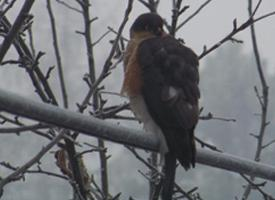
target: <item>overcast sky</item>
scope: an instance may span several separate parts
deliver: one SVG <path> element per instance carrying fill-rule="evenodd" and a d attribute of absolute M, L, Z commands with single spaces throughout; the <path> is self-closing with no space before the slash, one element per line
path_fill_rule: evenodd
<path fill-rule="evenodd" d="M 243 23 L 248 17 L 247 6 L 247 0 L 212 0 L 212 2 L 205 8 L 192 20 L 177 33 L 177 37 L 183 38 L 188 46 L 194 49 L 197 54 L 201 53 L 204 45 L 211 46 L 217 42 L 230 32 L 233 28 L 233 20 L 236 18 L 239 25 Z M 74 105 L 73 110 L 75 110 L 75 99 L 82 100 L 87 91 L 87 87 L 82 79 L 83 74 L 87 72 L 87 61 L 84 43 L 80 36 L 75 33 L 75 30 L 83 30 L 82 18 L 78 13 L 74 13 L 60 5 L 53 4 L 54 11 L 57 17 L 56 21 L 58 26 L 59 42 L 62 49 L 65 78 L 68 82 L 69 97 L 74 100 L 70 102 Z M 92 0 L 91 16 L 100 18 L 92 24 L 93 39 L 94 41 L 102 35 L 107 29 L 107 25 L 116 29 L 122 20 L 127 2 L 126 0 Z M 55 63 L 53 55 L 51 37 L 51 32 L 48 21 L 48 14 L 45 8 L 46 1 L 36 1 L 32 10 L 35 17 L 33 25 L 38 34 L 35 35 L 35 43 L 38 50 L 47 52 L 46 56 L 41 59 L 41 67 L 45 72 L 47 68 Z M 256 30 L 259 48 L 262 58 L 267 60 L 267 66 L 275 72 L 275 38 L 275 15 L 256 23 Z M 34 95 L 33 88 L 29 80 L 25 81 L 18 79 L 19 75 L 12 72 L 10 76 L 3 69 L 1 76 L 9 77 L 4 81 L 1 77 L 1 88 L 7 88 L 22 94 L 30 93 Z M 107 39 L 95 47 L 95 54 L 97 66 L 101 67 L 106 59 L 110 45 Z M 128 31 L 131 24 L 138 15 L 148 11 L 136 0 L 128 23 L 124 31 L 124 36 L 128 37 Z M 181 22 L 198 8 L 205 0 L 183 0 L 183 4 L 192 6 L 182 16 L 178 22 Z M 247 29 L 234 37 L 238 39 L 244 40 L 243 50 L 248 53 L 252 53 L 250 34 L 249 29 Z M 159 14 L 170 22 L 171 18 L 171 1 L 166 0 L 162 0 L 159 9 Z M 275 0 L 264 0 L 256 16 L 259 16 L 275 10 Z M 117 78 L 116 80 L 110 80 L 110 85 L 119 91 L 121 79 Z M 19 9 L 13 9 L 10 16 L 16 16 Z M 114 161 L 115 156 L 121 156 L 120 152 L 112 152 Z M 21 70 L 20 78 L 26 76 L 25 71 Z M 15 8 L 20 6 L 21 1 L 15 4 Z M 113 39 L 115 35 L 109 35 L 109 39 Z M 201 66 L 203 67 L 204 63 L 202 59 Z M 117 151 L 123 151 L 120 149 L 117 148 Z M 254 5 L 258 1 L 254 1 Z M 16 71 L 20 71 L 17 67 Z M 122 73 L 120 71 L 114 73 Z M 52 77 L 50 81 L 54 81 Z M 58 87 L 53 89 L 58 90 Z M 82 88 L 82 90 L 77 89 Z"/>

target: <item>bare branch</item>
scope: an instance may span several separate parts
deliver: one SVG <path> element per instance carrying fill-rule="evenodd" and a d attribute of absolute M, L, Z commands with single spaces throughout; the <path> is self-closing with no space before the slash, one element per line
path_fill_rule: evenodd
<path fill-rule="evenodd" d="M 268 144 L 262 145 L 262 149 L 264 149 L 269 146 L 275 143 L 275 139 L 272 140 L 267 143 Z"/>
<path fill-rule="evenodd" d="M 246 175 L 240 174 L 249 184 L 251 186 L 262 194 L 263 198 L 263 199 L 268 200 L 275 200 L 275 198 L 274 198 L 270 195 L 265 192 L 261 189 L 260 185 L 256 184 L 250 179 L 245 176 Z M 264 186 L 265 184 L 266 183 L 265 181 L 263 185 L 262 183 L 261 186 Z M 241 199 L 247 198 L 245 197 Z"/>
<path fill-rule="evenodd" d="M 41 124 L 40 123 L 36 124 L 27 126 L 18 127 L 6 128 L 0 128 L 0 134 L 7 133 L 5 134 L 10 133 L 16 133 L 16 134 L 26 131 L 37 131 L 39 129 L 44 129 L 52 127 L 51 125 Z"/>
<path fill-rule="evenodd" d="M 56 1 L 67 8 L 68 8 L 76 12 L 81 13 L 82 13 L 81 10 L 78 9 L 70 5 L 70 4 L 65 1 L 60 0 L 56 0 Z"/>
<path fill-rule="evenodd" d="M 103 33 L 101 37 L 94 42 L 92 44 L 93 47 L 97 45 L 101 40 L 111 32 L 111 30 L 106 31 L 104 34 Z"/>
<path fill-rule="evenodd" d="M 187 23 L 194 17 L 206 6 L 208 5 L 206 4 L 208 4 L 213 0 L 206 0 L 196 11 L 192 14 L 184 21 L 177 26 L 179 27 L 176 27 L 176 31 L 177 31 L 181 28 Z"/>
<path fill-rule="evenodd" d="M 82 1 L 78 1 L 82 9 L 81 14 L 82 12 L 84 23 L 84 29 L 83 36 L 84 34 L 86 48 L 88 61 L 89 73 L 89 77 L 92 83 L 96 82 L 95 81 L 95 67 L 94 58 L 92 41 L 91 34 L 91 22 L 94 21 L 90 19 L 90 14 L 89 9 L 90 5 L 89 0 L 84 0 Z"/>
<path fill-rule="evenodd" d="M 24 23 L 32 6 L 35 1 L 33 0 L 26 0 L 13 25 L 6 36 L 0 48 L 0 64 L 11 45 L 17 34 L 19 33 L 20 29 Z"/>
<path fill-rule="evenodd" d="M 266 14 L 259 17 L 255 19 L 251 17 L 248 18 L 243 24 L 238 27 L 237 27 L 235 19 L 233 22 L 233 29 L 231 32 L 218 42 L 208 49 L 205 46 L 203 51 L 199 57 L 199 59 L 203 58 L 203 57 L 219 47 L 224 43 L 228 41 L 232 41 L 233 36 L 247 28 L 253 24 L 254 24 L 260 20 L 265 19 L 263 18 L 269 17 L 273 15 L 275 15 L 275 12 L 271 12 L 271 13 Z M 252 12 L 256 13 L 254 11 L 258 9 L 257 8 Z"/>
<path fill-rule="evenodd" d="M 275 11 L 268 13 L 263 15 L 259 17 L 254 19 L 254 22 L 256 22 L 268 17 L 275 15 Z"/>
<path fill-rule="evenodd" d="M 222 154 L 222 150 L 219 149 L 215 146 L 210 144 L 203 141 L 197 137 L 195 137 L 195 139 L 199 144 L 200 142 L 200 144 L 202 148 L 206 147 L 214 151 L 221 152 Z"/>
<path fill-rule="evenodd" d="M 135 149 L 135 148 L 127 146 L 126 147 L 129 151 L 133 153 L 133 155 L 147 167 L 152 171 L 150 172 L 155 174 L 153 176 L 157 176 L 155 177 L 161 176 L 158 178 L 162 178 L 164 177 L 164 173 L 160 172 L 157 167 L 153 165 L 149 162 L 145 160 L 142 156 L 139 155 Z M 185 195 L 183 196 L 190 200 L 192 200 L 192 198 L 188 195 L 191 193 L 187 192 L 185 192 L 175 181 L 174 186 L 175 188 L 183 194 Z M 154 199 L 158 199 L 159 193 L 158 194 L 159 190 L 158 192 L 154 194 L 152 194 L 153 198 Z M 151 178 L 146 176 L 146 175 L 141 172 L 140 173 L 144 175 L 145 175 L 146 179 L 149 179 L 147 180 L 152 181 L 152 176 L 151 177 Z M 163 180 L 157 180 L 161 182 L 156 186 L 157 188 L 158 191 L 158 186 L 159 188 L 162 184 L 161 181 Z M 154 183 L 152 184 L 155 184 L 156 181 L 153 181 Z"/>
<path fill-rule="evenodd" d="M 6 3 L 8 2 L 3 2 L 3 4 L 7 4 L 6 8 L 2 11 L 0 13 L 0 22 L 2 18 L 2 16 L 6 16 L 5 15 L 12 7 L 16 1 L 17 0 L 11 0 L 13 1 Z"/>
<path fill-rule="evenodd" d="M 33 34 L 32 30 L 32 26 L 31 25 L 28 29 L 29 41 L 30 48 L 32 53 L 33 58 L 36 54 L 34 46 Z"/>
<path fill-rule="evenodd" d="M 159 3 L 159 0 L 148 0 L 148 2 L 147 2 L 144 0 L 137 0 L 150 10 L 150 12 L 155 13 L 157 12 L 157 8 Z"/>
<path fill-rule="evenodd" d="M 49 0 L 47 0 L 47 9 L 49 14 L 51 27 L 53 40 L 53 45 L 55 53 L 57 65 L 58 72 L 60 83 L 62 96 L 63 98 L 63 104 L 64 108 L 68 108 L 68 98 L 65 83 L 63 72 L 63 70 L 61 58 L 58 45 L 58 41 L 56 29 L 55 20 L 53 12 L 51 6 L 51 1 Z"/>
<path fill-rule="evenodd" d="M 217 120 L 229 122 L 236 122 L 236 119 L 232 118 L 215 117 L 210 111 L 207 115 L 203 115 L 199 116 L 199 119 L 202 120 Z"/>
<path fill-rule="evenodd" d="M 17 120 L 11 119 L 1 114 L 0 113 L 0 118 L 1 118 L 4 120 L 0 123 L 2 124 L 6 122 L 7 122 L 20 126 L 26 127 L 26 125 L 22 123 Z M 40 131 L 36 130 L 32 130 L 32 132 L 38 135 L 46 138 L 52 140 L 52 136 L 50 136 L 50 135 Z"/>
<path fill-rule="evenodd" d="M 118 32 L 111 27 L 109 26 L 107 27 L 108 29 L 109 30 L 117 35 L 118 35 Z M 121 35 L 122 36 L 120 36 L 123 41 L 128 42 L 129 42 L 129 39 L 126 38 Z"/>
<path fill-rule="evenodd" d="M 128 20 L 129 15 L 132 9 L 133 0 L 129 0 L 128 3 L 124 16 L 124 18 L 118 30 L 118 34 L 117 35 L 110 52 L 109 55 L 106 60 L 101 73 L 90 89 L 88 93 L 85 98 L 81 104 L 81 108 L 80 110 L 87 107 L 88 104 L 91 97 L 95 91 L 95 89 L 102 81 L 106 76 L 106 72 L 107 74 L 112 64 L 111 61 L 116 51 L 117 46 L 119 42 L 122 32 Z"/>
<path fill-rule="evenodd" d="M 1 178 L 0 185 L 0 191 L 2 191 L 4 186 L 10 182 L 14 180 L 14 178 L 16 178 L 21 175 L 25 173 L 24 172 L 36 163 L 38 163 L 43 156 L 56 144 L 62 139 L 64 134 L 65 134 L 62 130 L 59 135 L 58 135 L 49 143 L 38 152 L 35 156 L 22 166 L 20 167 L 12 173 L 6 177 L 2 179 Z"/>
<path fill-rule="evenodd" d="M 172 21 L 170 31 L 169 31 L 172 36 L 175 36 L 176 32 L 176 28 L 178 19 L 180 15 L 181 6 L 182 0 L 177 0 L 177 1 L 173 3 L 172 16 Z"/>
<path fill-rule="evenodd" d="M 38 165 L 39 166 L 37 170 L 27 170 L 23 173 L 26 174 L 26 173 L 33 174 L 41 174 L 54 177 L 60 178 L 66 180 L 67 180 L 69 179 L 65 176 L 55 173 L 48 171 L 42 170 L 40 166 Z M 15 167 L 10 164 L 11 163 L 4 162 L 0 162 L 0 165 L 7 168 L 8 169 L 15 171 L 20 167 Z"/>
<path fill-rule="evenodd" d="M 54 105 L 58 105 L 57 101 L 51 89 L 47 80 L 38 66 L 39 62 L 39 59 L 45 54 L 41 52 L 38 52 L 37 56 L 33 57 L 31 52 L 28 47 L 25 43 L 24 39 L 19 35 L 15 38 L 14 43 L 13 43 L 20 57 L 21 61 L 21 67 L 24 67 L 28 73 L 29 76 L 35 88 L 35 90 L 43 101 L 48 103 L 50 102 L 54 104 Z M 4 16 L 3 15 L 1 22 L 1 23 L 6 31 L 7 31 L 11 29 L 11 24 L 10 24 L 8 19 Z"/>
<path fill-rule="evenodd" d="M 262 88 L 261 95 L 260 95 L 256 86 L 254 88 L 257 97 L 260 103 L 261 109 L 261 123 L 259 133 L 256 138 L 257 139 L 257 143 L 256 152 L 254 158 L 255 161 L 259 162 L 260 160 L 261 153 L 263 149 L 263 143 L 266 127 L 268 123 L 267 122 L 267 117 L 268 99 L 269 93 L 268 88 L 264 74 L 260 56 L 258 48 L 255 30 L 254 25 L 254 23 L 252 23 L 250 27 L 252 43 L 255 57 L 257 69 L 259 76 Z M 253 18 L 260 5 L 262 1 L 263 0 L 259 0 L 257 5 L 253 12 L 252 7 L 252 0 L 248 0 L 248 10 L 250 18 L 253 21 Z M 246 187 L 242 197 L 243 200 L 246 200 L 250 194 L 252 185 L 249 181 L 249 183 Z M 250 179 L 252 183 L 255 180 L 255 176 L 251 176 Z M 261 190 L 259 190 L 262 194 Z"/>

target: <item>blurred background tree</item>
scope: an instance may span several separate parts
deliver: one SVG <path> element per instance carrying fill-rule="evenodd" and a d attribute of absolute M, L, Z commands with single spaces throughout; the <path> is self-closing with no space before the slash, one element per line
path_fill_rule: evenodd
<path fill-rule="evenodd" d="M 31 59 L 33 63 L 41 51 L 46 53 L 38 61 L 38 67 L 47 79 L 49 85 L 59 105 L 74 111 L 81 111 L 88 115 L 92 114 L 102 118 L 100 114 L 106 108 L 123 105 L 127 100 L 119 95 L 122 77 L 122 53 L 127 42 L 129 26 L 140 13 L 157 10 L 170 24 L 174 8 L 180 1 L 135 1 L 130 17 L 123 31 L 113 55 L 109 52 L 114 46 L 118 29 L 123 19 L 127 3 L 123 1 L 92 1 L 78 0 L 58 1 L 35 1 L 20 34 L 31 53 Z M 202 92 L 201 105 L 203 109 L 202 115 L 206 115 L 210 112 L 214 117 L 222 118 L 222 120 L 201 120 L 196 132 L 197 137 L 216 146 L 223 151 L 246 158 L 253 159 L 256 147 L 256 140 L 251 134 L 258 134 L 261 121 L 259 114 L 261 110 L 253 86 L 260 86 L 255 58 L 250 42 L 249 28 L 246 32 L 239 35 L 245 44 L 230 43 L 223 46 L 201 59 L 200 71 L 201 77 L 200 87 Z M 80 134 L 74 145 L 77 152 L 92 151 L 82 156 L 88 173 L 91 177 L 92 197 L 86 197 L 92 199 L 116 199 L 117 194 L 122 193 L 117 199 L 148 199 L 149 190 L 146 178 L 141 175 L 149 171 L 131 152 L 122 146 L 109 142 L 105 143 Z M 177 31 L 176 37 L 184 38 L 187 45 L 193 47 L 199 56 L 204 44 L 210 47 L 231 31 L 234 18 L 238 19 L 236 26 L 247 19 L 247 15 L 239 14 L 245 12 L 247 2 L 232 1 L 229 5 L 236 9 L 236 13 L 226 14 L 226 2 L 199 1 L 199 2 L 182 2 L 181 8 L 186 9 L 184 18 L 179 18 L 178 24 L 195 14 L 190 22 Z M 16 181 L 5 186 L 2 196 L 3 199 L 66 199 L 77 198 L 70 186 L 75 185 L 67 180 L 68 174 L 62 173 L 56 163 L 55 152 L 66 144 L 62 142 L 42 158 L 41 162 L 33 167 Z M 8 133 L 5 128 L 13 128 L 34 124 L 33 121 L 0 112 L 1 124 L 0 178 L 4 178 L 18 167 L 22 165 L 39 151 L 50 141 L 46 138 L 33 132 L 38 131 L 51 138 L 61 131 L 52 127 L 48 128 L 31 129 L 27 131 Z M 241 199 L 246 182 L 240 175 L 200 165 L 186 174 L 182 168 L 178 170 L 177 181 L 185 192 L 194 189 L 190 194 L 190 199 Z M 9 50 L 0 67 L 1 88 L 20 94 L 39 101 L 41 97 L 37 93 L 37 89 L 31 80 L 26 68 L 27 64 L 12 46 Z M 265 75 L 269 86 L 269 104 L 267 117 L 271 122 L 266 131 L 264 144 L 274 140 L 274 88 L 275 80 L 273 67 L 275 62 L 262 46 L 261 53 L 264 52 L 262 62 Z M 2 36 L 6 34 L 4 18 L 8 19 L 12 25 L 21 8 L 27 1 L 0 1 L 1 8 L 0 23 L 0 31 Z M 91 86 L 101 74 L 110 54 L 112 62 L 108 71 L 109 75 L 104 78 L 89 103 L 81 106 Z M 141 128 L 127 109 L 115 117 L 106 120 L 136 128 Z M 56 52 L 52 45 L 53 32 L 49 15 L 49 2 L 54 17 L 60 60 L 56 59 Z M 271 165 L 275 165 L 273 157 L 274 146 L 270 145 L 262 152 L 261 161 Z M 274 18 L 265 18 L 263 22 L 267 21 L 264 28 L 260 25 L 258 30 L 260 37 L 261 45 L 266 44 L 261 32 L 273 31 Z M 64 100 L 64 91 L 61 90 L 59 64 L 62 69 L 68 104 Z M 274 183 L 268 182 L 263 188 L 266 193 L 275 196 Z M 253 190 L 248 199 L 264 199 L 258 190 Z M 273 2 L 264 2 L 261 8 L 272 8 Z M 138 153 L 147 159 L 148 153 L 138 149 Z M 265 15 L 265 10 L 257 10 L 257 16 Z M 212 16 L 217 18 L 217 10 L 220 19 L 213 24 Z M 101 170 L 105 161 L 106 171 Z M 275 43 L 270 37 L 270 43 Z M 87 40 L 89 34 L 91 41 Z M 39 79 L 41 86 L 43 81 Z M 50 175 L 44 172 L 54 173 Z M 88 49 L 89 44 L 92 49 Z"/>

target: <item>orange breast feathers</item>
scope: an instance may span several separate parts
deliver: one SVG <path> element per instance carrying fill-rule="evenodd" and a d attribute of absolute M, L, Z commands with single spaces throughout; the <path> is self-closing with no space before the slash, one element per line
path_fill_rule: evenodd
<path fill-rule="evenodd" d="M 124 63 L 124 71 L 125 71 L 123 84 L 122 87 L 121 93 L 128 96 L 129 97 L 137 96 L 141 93 L 142 81 L 142 70 L 140 66 L 139 65 L 137 58 L 137 50 L 140 43 L 140 41 L 134 40 L 130 40 L 128 44 L 125 54 Z"/>

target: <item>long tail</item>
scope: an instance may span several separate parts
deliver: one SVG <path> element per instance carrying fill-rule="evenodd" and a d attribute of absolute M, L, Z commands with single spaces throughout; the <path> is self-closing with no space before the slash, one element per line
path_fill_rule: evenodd
<path fill-rule="evenodd" d="M 178 145 L 175 147 L 174 148 L 176 155 L 177 158 L 182 166 L 187 170 L 192 166 L 193 167 L 195 167 L 196 155 L 196 148 L 195 144 L 194 133 L 192 129 L 191 131 L 185 134 L 180 138 L 174 137 L 178 140 L 176 144 Z"/>
<path fill-rule="evenodd" d="M 165 161 L 164 170 L 164 175 L 162 187 L 162 200 L 172 200 L 173 191 L 175 178 L 176 168 L 176 158 L 175 154 L 168 152 L 165 156 Z"/>
<path fill-rule="evenodd" d="M 169 133 L 169 138 L 167 135 L 166 139 L 168 144 L 169 151 L 174 153 L 176 157 L 182 166 L 187 170 L 191 167 L 195 167 L 196 154 L 196 150 L 193 129 L 187 131 L 185 130 L 177 130 L 179 129 L 172 130 L 170 129 L 168 133 Z"/>
<path fill-rule="evenodd" d="M 172 199 L 174 184 L 176 169 L 176 162 L 177 158 L 178 160 L 183 167 L 187 170 L 191 167 L 195 167 L 196 148 L 195 146 L 194 133 L 192 129 L 188 132 L 184 132 L 177 130 L 171 131 L 171 128 L 169 132 L 169 137 L 165 137 L 168 143 L 169 151 L 165 156 L 165 160 L 164 171 L 165 176 L 163 182 L 162 196 L 162 200 L 172 200 Z"/>

